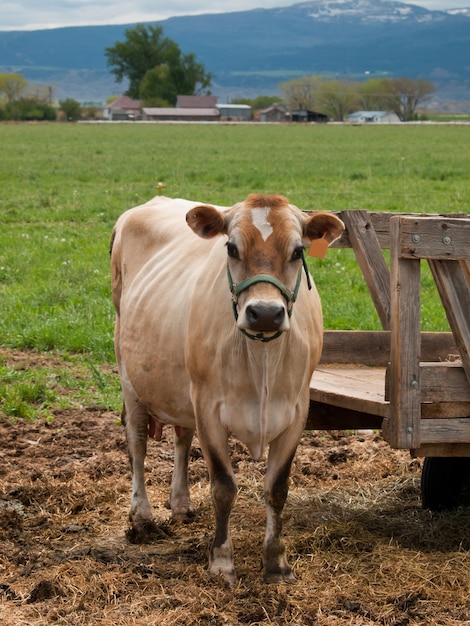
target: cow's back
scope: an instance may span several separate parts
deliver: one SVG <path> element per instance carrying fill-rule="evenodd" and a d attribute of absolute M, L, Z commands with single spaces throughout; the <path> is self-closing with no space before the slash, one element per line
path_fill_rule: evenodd
<path fill-rule="evenodd" d="M 119 219 L 113 232 L 112 255 L 113 299 L 118 315 L 118 321 L 115 338 L 121 377 L 124 369 L 139 399 L 153 416 L 163 422 L 174 423 L 190 427 L 195 425 L 189 394 L 189 379 L 185 363 L 185 344 L 189 321 L 188 316 L 194 291 L 199 281 L 198 276 L 212 252 L 223 262 L 225 258 L 223 238 L 210 241 L 200 239 L 186 225 L 185 217 L 188 210 L 199 203 L 158 197 L 143 205 L 127 211 Z"/>

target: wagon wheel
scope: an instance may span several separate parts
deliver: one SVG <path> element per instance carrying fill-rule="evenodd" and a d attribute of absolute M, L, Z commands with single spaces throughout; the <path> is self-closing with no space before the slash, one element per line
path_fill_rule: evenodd
<path fill-rule="evenodd" d="M 470 506 L 470 457 L 426 457 L 423 466 L 421 480 L 421 490 L 423 507 L 436 511 L 456 508 L 460 506 Z"/>

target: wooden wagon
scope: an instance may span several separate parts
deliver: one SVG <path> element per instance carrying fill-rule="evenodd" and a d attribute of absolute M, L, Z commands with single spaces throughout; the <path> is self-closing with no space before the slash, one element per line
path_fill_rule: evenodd
<path fill-rule="evenodd" d="M 459 505 L 470 505 L 470 219 L 468 215 L 424 216 L 377 213 L 355 210 L 338 213 L 346 225 L 345 234 L 332 246 L 353 248 L 382 325 L 383 331 L 325 331 L 322 360 L 311 381 L 308 429 L 381 429 L 383 437 L 394 449 L 410 449 L 412 455 L 424 457 L 421 485 L 424 506 L 433 509 L 447 508 Z M 451 332 L 421 332 L 420 267 L 422 259 L 428 262 L 446 313 Z M 390 248 L 390 269 L 382 252 L 383 248 Z"/>

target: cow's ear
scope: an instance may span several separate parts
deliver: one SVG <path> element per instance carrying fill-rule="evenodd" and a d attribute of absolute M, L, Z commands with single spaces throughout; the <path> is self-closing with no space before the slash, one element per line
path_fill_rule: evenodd
<path fill-rule="evenodd" d="M 345 226 L 341 219 L 332 213 L 322 212 L 314 213 L 305 221 L 303 232 L 304 230 L 304 238 L 308 241 L 305 243 L 311 243 L 313 240 L 323 238 L 330 244 L 341 236 L 345 228 Z"/>
<path fill-rule="evenodd" d="M 225 232 L 225 222 L 224 215 L 218 210 L 215 207 L 207 205 L 202 205 L 192 208 L 186 215 L 186 221 L 193 231 L 200 237 L 208 239 Z"/>

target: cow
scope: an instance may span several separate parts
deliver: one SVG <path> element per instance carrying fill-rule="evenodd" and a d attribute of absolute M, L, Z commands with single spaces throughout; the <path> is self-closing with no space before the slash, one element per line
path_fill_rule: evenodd
<path fill-rule="evenodd" d="M 208 470 L 215 518 L 215 534 L 209 552 L 209 575 L 221 575 L 231 586 L 236 582 L 229 521 L 237 490 L 228 444 L 231 435 L 245 444 L 253 458 L 259 461 L 268 447 L 264 492 L 267 518 L 263 551 L 264 578 L 268 582 L 295 582 L 282 537 L 282 515 L 287 495 L 291 464 L 305 425 L 309 404 L 309 384 L 322 350 L 322 314 L 319 296 L 305 262 L 304 248 L 317 239 L 326 241 L 326 246 L 340 236 L 345 225 L 331 212 L 304 213 L 280 195 L 253 194 L 229 208 L 160 196 L 125 212 L 117 221 L 111 238 L 112 294 L 116 311 L 115 350 L 124 401 L 124 419 L 132 476 L 130 523 L 137 535 L 152 529 L 155 523 L 145 487 L 144 464 L 148 436 L 160 440 L 164 425 L 174 426 L 174 465 L 169 497 L 172 519 L 194 515 L 188 484 L 188 462 L 195 429 Z"/>

